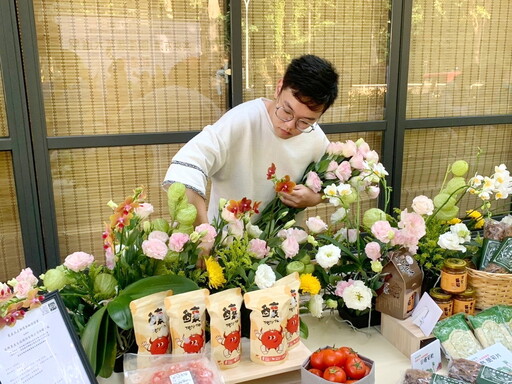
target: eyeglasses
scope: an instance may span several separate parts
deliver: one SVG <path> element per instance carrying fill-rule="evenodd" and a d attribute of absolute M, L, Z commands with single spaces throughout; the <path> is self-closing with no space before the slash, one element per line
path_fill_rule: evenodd
<path fill-rule="evenodd" d="M 283 106 L 276 106 L 275 114 L 282 122 L 289 122 L 294 119 L 294 115 L 292 112 L 285 110 Z M 311 133 L 314 129 L 314 124 L 317 122 L 310 123 L 301 119 L 297 120 L 295 125 L 296 129 L 303 133 Z"/>

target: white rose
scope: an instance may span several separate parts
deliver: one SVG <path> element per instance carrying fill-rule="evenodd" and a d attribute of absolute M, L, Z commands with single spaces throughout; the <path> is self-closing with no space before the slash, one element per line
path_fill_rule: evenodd
<path fill-rule="evenodd" d="M 466 252 L 466 248 L 462 245 L 460 244 L 459 240 L 459 236 L 456 234 L 451 232 L 447 232 L 447 233 L 440 235 L 440 236 L 437 243 L 441 248 L 446 249 L 464 252 Z"/>
<path fill-rule="evenodd" d="M 333 244 L 331 244 L 320 247 L 316 256 L 316 261 L 322 268 L 327 269 L 335 265 L 339 261 L 341 254 L 341 250 Z"/>
<path fill-rule="evenodd" d="M 309 311 L 313 317 L 321 318 L 323 313 L 323 299 L 321 295 L 313 295 L 309 301 L 307 306 L 308 306 Z"/>
<path fill-rule="evenodd" d="M 423 195 L 421 195 L 414 198 L 411 206 L 414 211 L 415 212 L 420 215 L 432 215 L 434 210 L 434 205 L 432 200 L 427 197 Z"/>
<path fill-rule="evenodd" d="M 255 276 L 255 282 L 259 289 L 263 289 L 272 287 L 276 280 L 276 276 L 274 272 L 271 267 L 265 264 L 260 264 L 257 269 Z"/>

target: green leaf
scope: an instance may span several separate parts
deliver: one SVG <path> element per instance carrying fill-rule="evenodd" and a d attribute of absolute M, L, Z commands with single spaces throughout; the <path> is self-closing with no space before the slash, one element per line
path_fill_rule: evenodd
<path fill-rule="evenodd" d="M 98 355 L 98 349 L 104 350 L 104 346 L 99 347 L 98 344 L 105 343 L 105 340 L 100 340 L 99 335 L 104 333 L 100 328 L 106 324 L 102 321 L 105 316 L 107 308 L 103 306 L 99 309 L 96 312 L 89 320 L 86 325 L 81 338 L 81 342 L 95 375 L 98 375 L 102 364 L 102 357 Z"/>
<path fill-rule="evenodd" d="M 103 350 L 101 354 L 103 357 L 103 362 L 99 371 L 98 375 L 102 377 L 107 378 L 111 376 L 114 368 L 115 361 L 117 354 L 117 338 L 118 330 L 116 324 L 108 317 L 104 317 L 103 321 L 105 324 L 103 328 L 104 332 L 102 337 L 105 341 L 102 346 L 103 346 Z"/>
<path fill-rule="evenodd" d="M 121 291 L 118 296 L 107 305 L 108 312 L 110 316 L 119 327 L 126 330 L 133 328 L 133 321 L 129 307 L 129 303 L 133 300 L 155 293 L 168 290 L 172 290 L 173 294 L 177 294 L 199 289 L 199 286 L 193 281 L 184 277 L 176 275 L 160 275 L 145 278 L 137 281 L 131 284 Z"/>
<path fill-rule="evenodd" d="M 306 339 L 308 338 L 309 334 L 309 330 L 307 325 L 300 317 L 300 337 Z"/>

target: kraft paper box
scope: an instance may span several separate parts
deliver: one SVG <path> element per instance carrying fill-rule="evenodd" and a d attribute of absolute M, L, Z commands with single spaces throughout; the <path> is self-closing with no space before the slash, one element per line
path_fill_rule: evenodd
<path fill-rule="evenodd" d="M 303 364 L 301 368 L 301 384 L 328 384 L 332 382 L 326 380 L 308 371 L 310 367 L 310 358 L 308 358 Z M 375 384 L 375 362 L 365 357 L 360 355 L 359 357 L 368 365 L 372 367 L 369 374 L 361 379 L 357 381 L 357 384 Z"/>
<path fill-rule="evenodd" d="M 419 266 L 412 256 L 404 250 L 390 252 L 390 260 L 387 265 L 383 268 L 382 274 L 389 274 L 384 284 L 382 292 L 376 299 L 376 310 L 402 320 L 410 316 L 416 304 L 419 300 L 423 276 Z"/>

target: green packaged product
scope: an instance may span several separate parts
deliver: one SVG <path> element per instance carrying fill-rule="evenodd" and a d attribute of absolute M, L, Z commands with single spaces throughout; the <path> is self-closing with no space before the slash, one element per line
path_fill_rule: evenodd
<path fill-rule="evenodd" d="M 459 313 L 438 322 L 434 328 L 433 333 L 440 341 L 444 351 L 448 358 L 466 358 L 479 351 L 483 348 L 473 334 L 465 319 L 465 313 Z"/>
<path fill-rule="evenodd" d="M 460 380 L 444 376 L 421 370 L 415 369 L 407 369 L 405 373 L 404 378 L 401 384 L 466 384 L 465 382 Z"/>
<path fill-rule="evenodd" d="M 484 270 L 487 266 L 494 255 L 495 255 L 501 244 L 501 242 L 497 240 L 494 240 L 485 238 L 483 242 L 481 253 L 481 256 L 479 266 L 479 270 Z"/>
<path fill-rule="evenodd" d="M 474 334 L 483 347 L 486 348 L 498 342 L 502 343 L 507 349 L 512 350 L 512 335 L 508 326 L 503 317 L 502 312 L 498 306 L 494 306 L 483 311 L 473 316 L 468 316 L 469 321 L 474 330 Z"/>
<path fill-rule="evenodd" d="M 449 362 L 448 373 L 449 377 L 463 381 L 472 384 L 512 384 L 512 376 L 506 373 L 480 364 L 476 362 L 464 359 L 454 359 Z"/>

